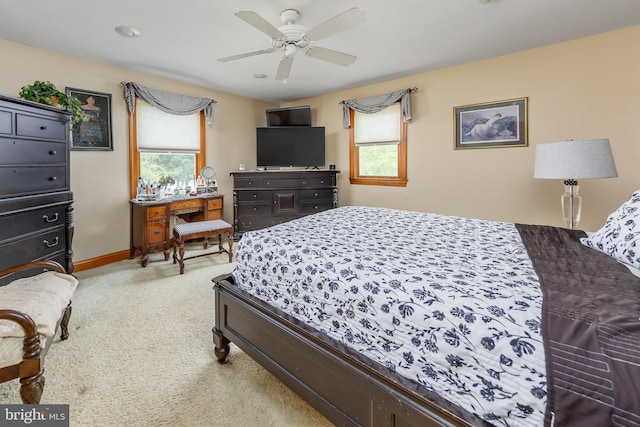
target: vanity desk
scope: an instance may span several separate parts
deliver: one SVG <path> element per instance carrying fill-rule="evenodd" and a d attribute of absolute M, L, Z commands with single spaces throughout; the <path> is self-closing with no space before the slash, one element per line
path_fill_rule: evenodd
<path fill-rule="evenodd" d="M 171 234 L 172 223 L 171 216 L 176 216 L 188 222 L 222 219 L 223 209 L 223 194 L 203 194 L 198 196 L 170 199 L 164 199 L 157 201 L 148 201 L 130 200 L 131 209 L 130 258 L 134 258 L 141 254 L 140 261 L 143 268 L 148 264 L 148 253 L 155 252 L 162 250 L 164 254 L 164 259 L 168 260 L 172 243 Z"/>

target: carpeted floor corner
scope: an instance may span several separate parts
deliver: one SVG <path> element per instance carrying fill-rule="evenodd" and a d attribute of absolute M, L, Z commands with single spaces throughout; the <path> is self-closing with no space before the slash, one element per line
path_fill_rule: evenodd
<path fill-rule="evenodd" d="M 235 264 L 228 264 L 226 255 L 208 256 L 185 261 L 185 275 L 179 275 L 177 266 L 163 259 L 161 254 L 152 254 L 147 268 L 141 268 L 138 260 L 127 260 L 90 270 L 77 273 L 79 286 L 74 296 L 69 340 L 54 342 L 45 360 L 46 383 L 41 404 L 70 404 L 70 426 L 330 426 L 329 422 L 279 381 L 232 344 L 230 363 L 220 366 L 213 355 L 212 328 L 214 320 L 214 296 L 211 278 L 230 272 Z M 0 385 L 0 403 L 20 403 L 19 384 L 16 380 Z M 198 247 L 191 246 L 187 250 L 194 254 Z"/>

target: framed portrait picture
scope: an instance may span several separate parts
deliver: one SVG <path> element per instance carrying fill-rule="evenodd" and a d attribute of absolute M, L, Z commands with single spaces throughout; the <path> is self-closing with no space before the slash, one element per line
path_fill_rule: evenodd
<path fill-rule="evenodd" d="M 522 147 L 528 145 L 527 132 L 527 98 L 520 98 L 501 101 L 454 107 L 454 139 L 454 149 L 484 148 L 499 147 Z"/>
<path fill-rule="evenodd" d="M 66 94 L 78 98 L 81 104 L 82 114 L 86 119 L 72 125 L 71 146 L 71 150 L 104 151 L 113 151 L 111 113 L 111 94 L 66 87 Z"/>

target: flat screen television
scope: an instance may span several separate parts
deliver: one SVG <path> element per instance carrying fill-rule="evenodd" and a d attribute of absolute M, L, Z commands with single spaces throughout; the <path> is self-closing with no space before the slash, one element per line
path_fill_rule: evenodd
<path fill-rule="evenodd" d="M 268 127 L 256 129 L 256 158 L 258 167 L 319 167 L 325 165 L 325 127 L 297 127 Z"/>
<path fill-rule="evenodd" d="M 311 110 L 309 105 L 301 106 L 283 108 L 271 109 L 266 110 L 267 126 L 269 127 L 284 126 L 311 126 Z"/>

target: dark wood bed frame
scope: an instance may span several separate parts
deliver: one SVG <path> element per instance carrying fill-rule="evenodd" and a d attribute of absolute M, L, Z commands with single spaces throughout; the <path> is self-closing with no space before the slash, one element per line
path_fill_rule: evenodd
<path fill-rule="evenodd" d="M 473 420 L 452 405 L 426 397 L 423 393 L 411 389 L 410 383 L 404 383 L 383 374 L 378 366 L 342 351 L 341 345 L 314 331 L 286 315 L 276 312 L 265 303 L 238 289 L 230 275 L 214 277 L 215 305 L 215 325 L 213 329 L 216 358 L 221 365 L 228 361 L 231 341 L 336 425 L 355 426 L 466 426 L 487 424 L 477 419 Z"/>

